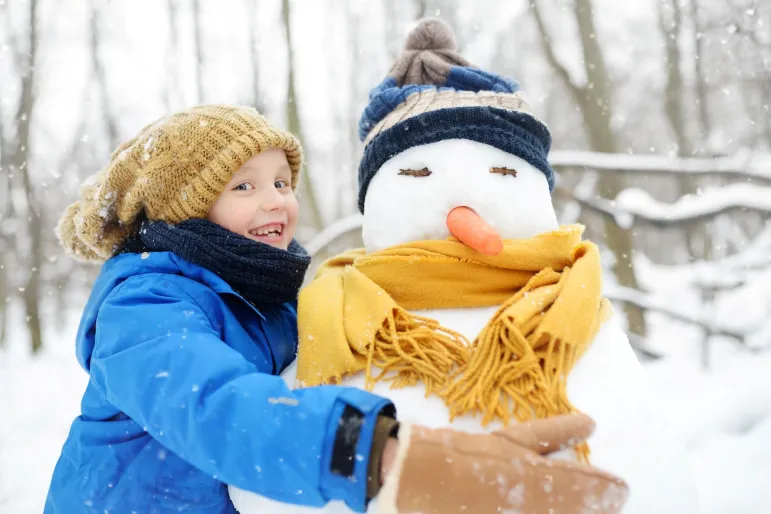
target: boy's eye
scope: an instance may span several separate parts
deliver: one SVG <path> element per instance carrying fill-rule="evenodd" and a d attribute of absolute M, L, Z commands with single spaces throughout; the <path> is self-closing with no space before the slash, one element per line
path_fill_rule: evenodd
<path fill-rule="evenodd" d="M 250 183 L 246 182 L 248 183 L 242 183 L 234 187 L 233 190 L 240 191 L 245 191 L 253 189 L 253 187 Z"/>
<path fill-rule="evenodd" d="M 274 187 L 276 187 L 278 189 L 289 187 L 289 186 L 288 182 L 282 179 L 280 179 L 275 182 L 274 183 Z"/>
<path fill-rule="evenodd" d="M 517 172 L 515 169 L 511 169 L 506 167 L 491 167 L 490 169 L 490 173 L 499 174 L 505 176 L 509 175 L 512 176 L 516 177 L 517 176 Z"/>
<path fill-rule="evenodd" d="M 432 173 L 426 166 L 421 169 L 400 169 L 399 175 L 403 175 L 417 177 L 425 177 L 431 175 Z"/>

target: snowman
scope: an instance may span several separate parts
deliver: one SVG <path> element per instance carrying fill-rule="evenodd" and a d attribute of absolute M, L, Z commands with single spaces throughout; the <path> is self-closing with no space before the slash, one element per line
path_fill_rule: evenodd
<path fill-rule="evenodd" d="M 300 388 L 329 382 L 368 389 L 395 402 L 399 420 L 436 428 L 448 426 L 472 432 L 490 431 L 509 423 L 578 410 L 592 417 L 598 426 L 588 446 L 563 451 L 554 458 L 583 459 L 626 480 L 631 490 L 624 514 L 679 514 L 699 512 L 681 446 L 654 415 L 654 402 L 642 368 L 608 302 L 600 296 L 601 274 L 596 246 L 581 239 L 582 226 L 559 226 L 551 201 L 554 174 L 546 159 L 551 142 L 548 129 L 531 111 L 516 81 L 474 68 L 457 53 L 453 31 L 440 20 L 423 20 L 411 33 L 388 77 L 373 90 L 359 126 L 365 146 L 359 173 L 364 249 L 337 256 L 322 265 L 312 283 L 301 293 L 299 309 L 300 344 L 297 361 L 283 375 L 288 384 Z M 345 505 L 333 502 L 321 510 L 283 504 L 231 487 L 230 495 L 239 513 L 351 513 Z M 377 498 L 370 503 L 367 512 L 378 512 Z"/>

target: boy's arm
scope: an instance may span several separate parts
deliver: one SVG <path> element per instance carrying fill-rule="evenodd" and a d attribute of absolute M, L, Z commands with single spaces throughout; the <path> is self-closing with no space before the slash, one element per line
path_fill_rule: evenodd
<path fill-rule="evenodd" d="M 382 419 L 395 414 L 389 401 L 358 389 L 328 386 L 291 391 L 280 377 L 259 372 L 257 368 L 224 343 L 199 305 L 175 284 L 156 276 L 131 278 L 116 289 L 100 308 L 96 331 L 96 344 L 90 366 L 91 379 L 103 390 L 108 400 L 145 428 L 150 435 L 185 460 L 222 481 L 279 501 L 318 506 L 335 499 L 343 500 L 356 511 L 365 510 L 369 471 L 380 463 L 369 462 L 377 425 L 381 426 L 376 447 L 383 448 Z"/>

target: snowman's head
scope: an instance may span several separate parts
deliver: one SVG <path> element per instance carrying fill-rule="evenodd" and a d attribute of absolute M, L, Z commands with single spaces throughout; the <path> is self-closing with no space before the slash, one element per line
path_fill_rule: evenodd
<path fill-rule="evenodd" d="M 517 81 L 475 68 L 457 53 L 454 35 L 449 26 L 438 20 L 424 20 L 409 34 L 404 51 L 394 64 L 387 78 L 372 90 L 359 124 L 359 135 L 365 145 L 359 169 L 359 207 L 364 215 L 363 235 L 366 249 L 372 251 L 407 242 L 425 239 L 443 239 L 451 235 L 483 253 L 494 254 L 501 250 L 501 239 L 527 238 L 558 227 L 550 196 L 555 176 L 547 158 L 552 140 L 548 128 L 531 112 Z"/>
<path fill-rule="evenodd" d="M 444 239 L 453 235 L 463 240 L 463 235 L 453 234 L 454 224 L 449 215 L 459 207 L 467 207 L 504 239 L 522 239 L 555 229 L 558 225 L 551 201 L 549 184 L 545 174 L 521 158 L 490 145 L 466 139 L 448 139 L 409 148 L 386 161 L 370 181 L 364 204 L 363 238 L 366 251 L 371 252 L 411 241 L 430 239 Z"/>

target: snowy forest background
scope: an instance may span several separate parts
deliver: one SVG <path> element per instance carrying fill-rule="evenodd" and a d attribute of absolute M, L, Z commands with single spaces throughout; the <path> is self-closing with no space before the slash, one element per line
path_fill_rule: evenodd
<path fill-rule="evenodd" d="M 74 361 L 73 342 L 80 309 L 98 269 L 65 258 L 52 231 L 65 206 L 76 198 L 78 184 L 105 164 L 111 150 L 157 116 L 199 103 L 250 103 L 303 139 L 308 161 L 301 192 L 302 218 L 298 237 L 319 259 L 361 243 L 355 199 L 359 146 L 355 129 L 369 92 L 385 75 L 415 20 L 437 15 L 454 26 L 462 54 L 478 67 L 515 77 L 553 133 L 552 163 L 559 175 L 553 201 L 561 222 L 584 222 L 589 237 L 603 247 L 606 293 L 626 316 L 631 340 L 653 381 L 663 392 L 661 414 L 688 443 L 707 513 L 767 513 L 771 492 L 761 480 L 771 472 L 771 76 L 771 1 L 749 0 L 428 0 L 0 0 L 0 512 L 40 512 L 53 466 L 79 402 L 86 376 Z"/>

